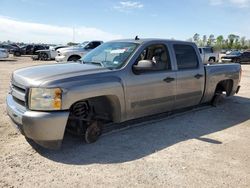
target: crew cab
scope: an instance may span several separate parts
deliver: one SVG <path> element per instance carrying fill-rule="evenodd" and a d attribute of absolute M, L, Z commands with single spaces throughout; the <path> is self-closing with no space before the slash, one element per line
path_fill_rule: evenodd
<path fill-rule="evenodd" d="M 72 46 L 70 47 L 64 48 L 57 50 L 57 55 L 55 58 L 56 62 L 60 62 L 75 61 L 79 60 L 82 57 L 87 53 L 97 47 L 103 43 L 102 41 L 86 41 L 76 46 Z"/>
<path fill-rule="evenodd" d="M 205 64 L 210 63 L 214 63 L 218 61 L 219 59 L 219 54 L 214 52 L 213 48 L 211 47 L 199 47 L 199 51 L 201 56 L 202 62 Z"/>
<path fill-rule="evenodd" d="M 115 124 L 160 113 L 172 111 L 205 103 L 215 103 L 221 95 L 231 96 L 239 91 L 241 75 L 241 64 L 231 64 L 203 65 L 197 46 L 193 43 L 181 41 L 160 39 L 139 39 L 135 40 L 118 40 L 104 43 L 89 53 L 76 63 L 44 65 L 20 69 L 13 72 L 11 80 L 11 88 L 7 98 L 7 113 L 23 135 L 48 148 L 59 148 L 63 139 L 65 130 L 82 135 L 87 143 L 95 142 L 101 134 L 103 129 L 109 124 Z"/>

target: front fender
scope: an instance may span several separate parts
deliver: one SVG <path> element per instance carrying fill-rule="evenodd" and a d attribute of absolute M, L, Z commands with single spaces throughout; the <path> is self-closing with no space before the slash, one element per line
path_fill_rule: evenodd
<path fill-rule="evenodd" d="M 63 109 L 67 110 L 68 109 L 74 104 L 79 101 L 90 99 L 92 98 L 104 96 L 108 98 L 112 104 L 112 106 L 114 109 L 114 120 L 115 122 L 119 122 L 125 119 L 125 114 L 126 116 L 125 110 L 124 91 L 122 82 L 114 81 L 103 80 L 98 82 L 86 84 L 86 83 L 79 84 L 72 86 L 64 91 L 63 98 Z"/>

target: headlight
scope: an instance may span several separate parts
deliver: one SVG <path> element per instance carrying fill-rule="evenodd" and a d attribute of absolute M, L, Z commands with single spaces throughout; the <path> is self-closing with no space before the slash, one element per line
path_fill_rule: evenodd
<path fill-rule="evenodd" d="M 29 109 L 34 110 L 60 110 L 62 106 L 62 100 L 61 102 L 62 96 L 62 90 L 59 88 L 53 88 L 49 89 L 45 88 L 31 88 L 29 92 Z"/>

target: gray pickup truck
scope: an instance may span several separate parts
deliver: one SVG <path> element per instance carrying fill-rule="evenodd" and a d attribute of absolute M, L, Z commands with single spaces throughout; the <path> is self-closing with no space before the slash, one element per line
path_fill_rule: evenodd
<path fill-rule="evenodd" d="M 77 63 L 45 65 L 30 67 L 17 70 L 12 74 L 10 91 L 7 97 L 7 113 L 21 133 L 41 145 L 48 148 L 59 148 L 66 130 L 82 135 L 88 143 L 96 141 L 101 134 L 104 127 L 110 123 L 119 125 L 120 122 L 184 108 L 215 101 L 223 94 L 229 96 L 233 95 L 239 91 L 239 84 L 241 76 L 241 64 L 226 64 L 204 65 L 201 60 L 198 48 L 194 43 L 181 41 L 158 39 L 137 39 L 135 40 L 119 40 L 104 43 L 86 55 Z"/>

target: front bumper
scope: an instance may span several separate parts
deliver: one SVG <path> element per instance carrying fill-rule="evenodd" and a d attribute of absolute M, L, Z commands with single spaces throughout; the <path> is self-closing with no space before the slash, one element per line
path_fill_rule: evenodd
<path fill-rule="evenodd" d="M 56 56 L 55 58 L 56 62 L 66 62 L 67 60 L 67 56 L 61 55 L 63 56 Z"/>
<path fill-rule="evenodd" d="M 224 62 L 233 62 L 233 60 L 231 59 L 223 59 L 222 57 L 221 61 Z"/>
<path fill-rule="evenodd" d="M 67 121 L 69 115 L 69 111 L 55 111 L 51 112 L 31 111 L 24 108 L 20 108 L 20 105 L 14 101 L 12 95 L 8 94 L 7 99 L 7 113 L 11 119 L 14 123 L 15 127 L 18 128 L 23 135 L 33 140 L 37 143 L 45 147 L 50 148 L 56 148 L 60 147 L 61 142 L 63 138 Z"/>

